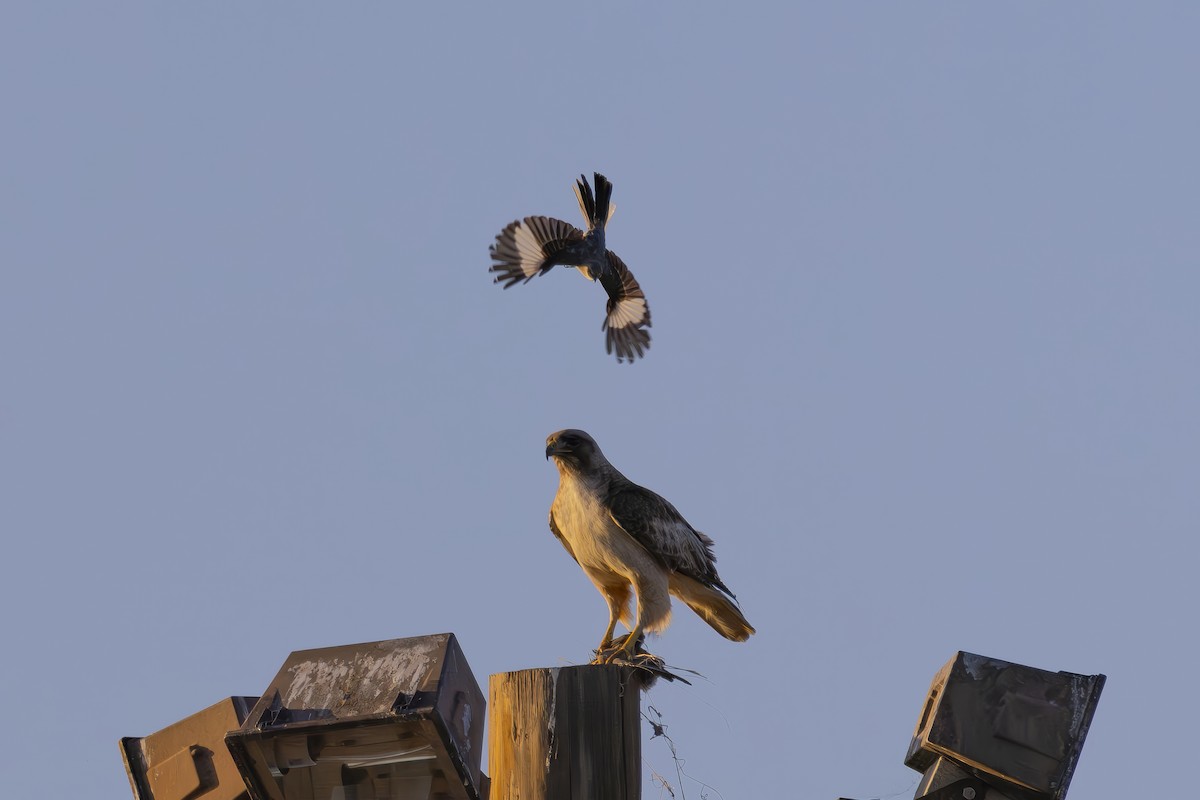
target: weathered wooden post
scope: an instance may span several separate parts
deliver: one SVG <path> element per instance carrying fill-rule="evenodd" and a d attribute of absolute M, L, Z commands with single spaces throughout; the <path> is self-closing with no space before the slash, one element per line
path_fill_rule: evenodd
<path fill-rule="evenodd" d="M 490 800 L 639 800 L 641 784 L 640 678 L 636 670 L 624 666 L 590 665 L 570 667 L 529 669 L 490 676 L 489 718 L 489 744 Z"/>

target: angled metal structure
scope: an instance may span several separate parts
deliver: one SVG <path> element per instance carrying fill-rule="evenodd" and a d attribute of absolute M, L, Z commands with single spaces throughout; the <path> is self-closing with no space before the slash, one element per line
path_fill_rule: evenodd
<path fill-rule="evenodd" d="M 242 723 L 224 739 L 253 800 L 479 800 L 486 798 L 486 778 L 480 769 L 486 701 L 453 634 L 442 634 L 293 652 Z"/>
<path fill-rule="evenodd" d="M 230 697 L 146 737 L 125 737 L 120 740 L 121 751 L 135 800 L 244 800 L 248 797 L 242 777 L 225 744 L 226 733 L 242 725 L 258 697 Z"/>
<path fill-rule="evenodd" d="M 1022 800 L 1064 800 L 1102 690 L 1106 676 L 1047 671 L 960 651 L 934 677 L 904 763 L 925 775 L 916 793 L 917 798 L 975 797 L 977 781 L 988 787 L 988 798 L 999 796 Z M 959 787 L 965 793 L 950 791 L 951 786 Z"/>

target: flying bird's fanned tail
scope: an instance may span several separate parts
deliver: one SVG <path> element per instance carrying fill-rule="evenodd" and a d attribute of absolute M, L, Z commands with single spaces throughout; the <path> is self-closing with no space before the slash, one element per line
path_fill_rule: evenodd
<path fill-rule="evenodd" d="M 651 327 L 651 315 L 644 293 L 622 260 L 609 250 L 606 255 L 610 268 L 599 279 L 609 295 L 606 317 L 602 326 L 606 334 L 606 353 L 616 353 L 618 362 L 627 361 L 632 363 L 635 358 L 642 357 L 650 345 L 650 334 L 647 328 Z"/>
<path fill-rule="evenodd" d="M 673 572 L 669 579 L 669 590 L 672 595 L 680 599 L 702 618 L 715 630 L 727 639 L 740 642 L 749 638 L 755 631 L 732 599 L 721 592 L 681 573 Z"/>
<path fill-rule="evenodd" d="M 575 190 L 582 214 L 590 227 L 603 227 L 611 215 L 611 208 L 610 201 L 613 187 L 610 181 L 599 173 L 594 173 L 596 187 L 594 196 L 591 186 L 587 183 L 585 176 L 581 175 L 576 184 Z"/>
<path fill-rule="evenodd" d="M 498 274 L 494 282 L 503 283 L 505 289 L 519 282 L 526 282 L 536 276 L 549 270 L 553 265 L 549 260 L 569 244 L 583 240 L 583 233 L 572 225 L 557 219 L 541 216 L 532 216 L 511 223 L 503 229 L 491 246 L 490 253 L 494 262 L 489 269 Z"/>

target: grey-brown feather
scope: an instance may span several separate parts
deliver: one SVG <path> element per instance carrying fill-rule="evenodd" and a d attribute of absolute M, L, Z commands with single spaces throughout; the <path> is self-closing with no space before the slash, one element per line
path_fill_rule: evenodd
<path fill-rule="evenodd" d="M 715 566 L 714 542 L 710 537 L 694 529 L 671 503 L 652 491 L 633 483 L 614 469 L 615 477 L 610 481 L 606 503 L 615 522 L 648 550 L 668 569 L 682 573 L 704 584 L 720 590 L 732 598 L 737 599 L 720 579 Z"/>

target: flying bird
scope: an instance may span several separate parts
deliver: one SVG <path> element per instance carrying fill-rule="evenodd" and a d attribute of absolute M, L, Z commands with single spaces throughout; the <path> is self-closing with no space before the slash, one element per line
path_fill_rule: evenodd
<path fill-rule="evenodd" d="M 607 312 L 602 326 L 606 339 L 606 352 L 616 354 L 618 362 L 630 362 L 644 355 L 650 344 L 651 317 L 644 293 L 623 261 L 605 246 L 605 227 L 617 207 L 611 202 L 612 184 L 601 173 L 594 173 L 595 193 L 582 174 L 576 183 L 575 192 L 588 230 L 582 231 L 566 222 L 545 216 L 531 216 L 512 222 L 503 229 L 489 249 L 493 263 L 489 269 L 497 274 L 494 282 L 503 284 L 506 289 L 519 282 L 526 282 L 558 265 L 577 268 L 588 280 L 599 281 L 608 294 Z"/>
<path fill-rule="evenodd" d="M 643 633 L 665 631 L 671 618 L 671 595 L 681 600 L 725 638 L 743 642 L 755 631 L 739 608 L 734 595 L 721 580 L 716 570 L 712 539 L 692 527 L 669 501 L 629 480 L 610 464 L 592 437 L 582 430 L 566 429 L 548 436 L 545 457 L 554 459 L 561 479 L 548 516 L 550 529 L 605 598 L 611 615 L 597 652 L 597 662 L 632 656 Z M 618 620 L 630 627 L 630 633 L 606 659 L 605 652 L 614 647 L 613 634 Z M 631 625 L 629 606 L 631 592 L 637 592 L 637 620 Z"/>

